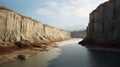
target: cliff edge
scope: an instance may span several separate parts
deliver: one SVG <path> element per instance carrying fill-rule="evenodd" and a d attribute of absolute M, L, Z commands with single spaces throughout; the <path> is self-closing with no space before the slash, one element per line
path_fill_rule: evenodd
<path fill-rule="evenodd" d="M 24 16 L 15 12 L 14 11 L 4 7 L 0 6 L 0 49 L 1 47 L 16 46 L 21 48 L 22 47 L 32 46 L 39 45 L 39 46 L 43 44 L 47 44 L 52 42 L 59 41 L 63 40 L 71 38 L 70 37 L 70 33 L 66 31 L 59 29 L 56 28 L 48 25 L 47 24 L 43 24 L 29 17 Z"/>
<path fill-rule="evenodd" d="M 89 24 L 87 28 L 87 35 L 85 39 L 82 41 L 78 43 L 81 44 L 84 46 L 95 46 L 104 47 L 113 48 L 115 47 L 120 48 L 120 0 L 110 0 L 108 1 L 104 3 L 103 3 L 96 8 L 90 15 L 90 20 Z"/>

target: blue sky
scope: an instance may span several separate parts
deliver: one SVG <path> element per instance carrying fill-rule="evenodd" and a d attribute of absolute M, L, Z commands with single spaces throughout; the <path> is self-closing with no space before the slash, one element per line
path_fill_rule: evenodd
<path fill-rule="evenodd" d="M 0 0 L 0 5 L 3 6 L 7 7 L 17 12 L 26 16 L 28 16 L 32 18 L 42 22 L 43 23 L 48 24 L 55 27 L 68 30 L 81 29 L 85 29 L 89 21 L 89 13 L 93 11 L 100 3 L 107 1 L 108 0 Z"/>

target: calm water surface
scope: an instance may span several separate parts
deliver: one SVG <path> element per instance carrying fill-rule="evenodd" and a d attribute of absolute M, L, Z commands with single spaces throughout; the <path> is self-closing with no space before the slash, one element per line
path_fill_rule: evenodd
<path fill-rule="evenodd" d="M 15 62 L 5 63 L 7 64 L 1 64 L 0 67 L 120 67 L 120 53 L 118 52 L 105 51 L 93 50 L 88 49 L 77 44 L 78 42 L 79 41 L 75 41 L 73 42 L 65 43 L 64 46 L 60 46 L 60 50 L 59 48 L 56 48 L 45 53 L 44 54 L 35 56 L 30 58 L 30 59 L 23 61 L 19 61 L 19 60 Z"/>

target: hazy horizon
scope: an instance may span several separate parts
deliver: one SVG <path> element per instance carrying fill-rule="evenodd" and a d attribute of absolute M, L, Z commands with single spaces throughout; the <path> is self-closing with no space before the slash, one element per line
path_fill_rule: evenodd
<path fill-rule="evenodd" d="M 34 19 L 42 22 L 43 23 L 48 24 L 55 27 L 66 30 L 70 31 L 73 30 L 77 30 L 81 29 L 79 30 L 85 29 L 89 21 L 89 13 L 93 11 L 100 3 L 107 1 L 108 0 L 33 0 L 35 1 L 31 0 L 0 0 L 0 6 L 4 6 L 13 10 L 17 12 L 26 16 L 28 16 Z"/>

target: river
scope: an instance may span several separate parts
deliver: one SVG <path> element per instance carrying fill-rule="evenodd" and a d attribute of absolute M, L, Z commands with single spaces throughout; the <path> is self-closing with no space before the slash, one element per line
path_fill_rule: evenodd
<path fill-rule="evenodd" d="M 120 53 L 118 52 L 106 51 L 94 50 L 88 49 L 82 46 L 77 44 L 79 40 L 72 40 L 74 41 L 68 40 L 70 41 L 63 42 L 58 45 L 60 45 L 59 48 L 56 48 L 52 49 L 49 51 L 45 53 L 35 56 L 32 57 L 24 61 L 17 60 L 16 62 L 10 62 L 5 64 L 1 64 L 0 67 L 120 67 Z"/>

